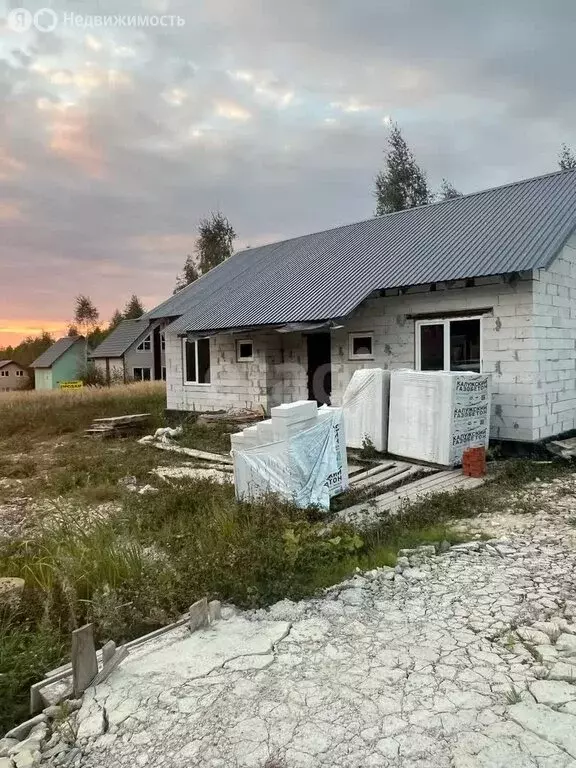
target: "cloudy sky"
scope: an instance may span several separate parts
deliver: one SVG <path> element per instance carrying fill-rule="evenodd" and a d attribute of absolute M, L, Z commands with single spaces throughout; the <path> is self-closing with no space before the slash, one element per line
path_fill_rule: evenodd
<path fill-rule="evenodd" d="M 193 250 L 198 219 L 212 209 L 222 209 L 238 232 L 238 246 L 259 244 L 368 217 L 373 214 L 373 177 L 380 164 L 390 118 L 398 122 L 434 188 L 445 175 L 464 193 L 556 169 L 556 155 L 561 141 L 576 145 L 576 103 L 574 92 L 576 2 L 572 0 L 193 0 L 6 0 L 0 4 L 0 113 L 0 343 L 17 342 L 23 335 L 45 328 L 58 334 L 70 320 L 75 294 L 89 293 L 105 321 L 135 291 L 149 309 L 169 295 L 187 253 Z M 71 25 L 71 15 L 84 17 L 125 15 L 180 16 L 182 26 L 112 27 Z M 8 12 L 18 6 L 33 12 L 49 6 L 60 22 L 52 32 L 14 30 L 7 23 Z M 47 27 L 54 15 L 43 13 L 38 22 Z"/>

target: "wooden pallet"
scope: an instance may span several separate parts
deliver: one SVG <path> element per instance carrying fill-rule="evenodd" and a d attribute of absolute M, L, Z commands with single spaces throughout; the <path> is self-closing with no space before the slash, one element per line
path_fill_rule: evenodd
<path fill-rule="evenodd" d="M 452 470 L 437 471 L 413 482 L 405 484 L 394 490 L 383 493 L 366 501 L 342 510 L 338 515 L 343 519 L 351 519 L 366 510 L 370 510 L 371 513 L 378 512 L 393 514 L 399 510 L 404 504 L 417 501 L 425 497 L 436 493 L 453 492 L 462 489 L 470 489 L 478 486 L 485 482 L 485 478 L 472 478 L 464 476 L 460 468 Z M 428 468 L 417 465 L 411 465 L 420 470 L 427 470 L 434 472 L 433 468 Z"/>

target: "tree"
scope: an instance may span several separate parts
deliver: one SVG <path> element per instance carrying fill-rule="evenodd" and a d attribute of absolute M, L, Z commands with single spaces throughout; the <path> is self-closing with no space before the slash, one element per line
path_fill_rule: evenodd
<path fill-rule="evenodd" d="M 190 254 L 187 255 L 183 271 L 177 278 L 176 285 L 174 291 L 174 293 L 178 292 L 188 285 L 196 281 L 200 275 L 194 259 Z"/>
<path fill-rule="evenodd" d="M 440 200 L 444 201 L 456 198 L 462 196 L 462 193 L 457 190 L 446 178 L 443 177 L 439 192 Z"/>
<path fill-rule="evenodd" d="M 428 203 L 431 197 L 427 184 L 425 174 L 417 164 L 413 155 L 405 141 L 398 125 L 393 123 L 388 141 L 388 148 L 385 158 L 385 169 L 378 173 L 375 182 L 376 212 L 377 216 L 414 207 Z"/>
<path fill-rule="evenodd" d="M 73 324 L 68 325 L 67 336 L 70 337 L 75 337 L 79 335 L 78 327 Z"/>
<path fill-rule="evenodd" d="M 137 319 L 141 317 L 144 313 L 144 308 L 139 298 L 134 294 L 133 294 L 130 299 L 127 303 L 124 310 L 123 317 L 126 319 Z"/>
<path fill-rule="evenodd" d="M 89 297 L 81 294 L 76 297 L 75 301 L 74 324 L 83 330 L 85 335 L 96 326 L 96 324 L 99 318 L 99 312 Z"/>
<path fill-rule="evenodd" d="M 117 309 L 116 309 L 113 314 L 109 324 L 109 330 L 112 330 L 117 327 L 124 318 L 123 314 Z"/>
<path fill-rule="evenodd" d="M 196 249 L 198 256 L 198 268 L 202 276 L 231 256 L 233 251 L 233 241 L 236 237 L 236 233 L 228 220 L 221 212 L 211 213 L 210 217 L 201 219 L 198 228 L 199 237 L 197 242 Z"/>
<path fill-rule="evenodd" d="M 0 359 L 11 359 L 25 366 L 29 365 L 51 346 L 55 341 L 51 334 L 43 330 L 40 335 L 35 337 L 29 336 L 27 337 L 15 347 L 10 346 L 0 350 Z"/>
<path fill-rule="evenodd" d="M 564 171 L 576 169 L 576 156 L 573 150 L 564 143 L 561 145 L 561 149 L 558 155 L 558 163 L 560 170 Z"/>

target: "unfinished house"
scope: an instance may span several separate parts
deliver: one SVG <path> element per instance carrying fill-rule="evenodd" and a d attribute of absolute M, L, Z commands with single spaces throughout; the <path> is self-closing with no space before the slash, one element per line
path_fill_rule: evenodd
<path fill-rule="evenodd" d="M 165 355 L 165 341 L 162 331 L 161 323 L 150 323 L 145 319 L 122 320 L 118 325 L 94 351 L 89 354 L 89 359 L 108 384 L 135 381 L 162 380 L 166 378 Z"/>
<path fill-rule="evenodd" d="M 492 438 L 533 442 L 576 428 L 576 170 L 556 173 L 240 252 L 153 310 L 147 317 L 171 323 L 166 328 L 167 409 L 178 411 L 242 408 L 270 408 L 278 403 L 309 398 L 338 405 L 353 372 L 359 367 L 412 368 L 423 370 L 470 370 L 493 374 Z"/>

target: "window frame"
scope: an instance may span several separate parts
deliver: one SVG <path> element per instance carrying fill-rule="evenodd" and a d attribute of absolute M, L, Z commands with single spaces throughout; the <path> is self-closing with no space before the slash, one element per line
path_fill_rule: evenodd
<path fill-rule="evenodd" d="M 15 372 L 17 377 L 23 377 L 24 375 L 24 371 L 22 370 L 16 370 L 16 372 Z"/>
<path fill-rule="evenodd" d="M 348 332 L 348 356 L 349 360 L 374 360 L 374 331 L 368 331 L 364 332 Z M 354 340 L 358 338 L 370 338 L 371 346 L 371 352 L 368 354 L 354 354 Z"/>
<path fill-rule="evenodd" d="M 136 346 L 136 352 L 141 353 L 146 352 L 150 352 L 152 349 L 152 345 L 151 334 L 149 334 Z M 148 343 L 148 347 L 143 346 Z"/>
<path fill-rule="evenodd" d="M 150 366 L 137 366 L 132 368 L 132 377 L 134 381 L 152 381 L 152 371 Z M 144 370 L 148 370 L 150 375 L 149 378 L 144 378 Z M 142 373 L 140 378 L 137 378 L 135 372 L 136 370 L 140 370 Z"/>
<path fill-rule="evenodd" d="M 252 339 L 236 339 L 236 362 L 249 362 L 254 361 L 254 344 Z M 251 344 L 251 356 L 240 356 L 240 346 L 243 344 Z"/>
<path fill-rule="evenodd" d="M 440 325 L 444 326 L 444 345 L 443 349 L 444 357 L 444 367 L 438 370 L 444 372 L 451 372 L 450 363 L 450 343 L 451 339 L 450 324 L 454 322 L 477 320 L 479 321 L 479 357 L 480 369 L 479 373 L 483 373 L 484 366 L 483 361 L 483 323 L 484 315 L 467 315 L 463 316 L 451 316 L 443 318 L 435 318 L 429 319 L 421 318 L 415 321 L 414 335 L 415 345 L 415 370 L 421 371 L 421 326 Z"/>
<path fill-rule="evenodd" d="M 207 387 L 211 386 L 212 381 L 207 382 L 191 381 L 187 380 L 187 365 L 186 344 L 190 343 L 194 343 L 195 347 L 195 365 L 196 379 L 198 379 L 199 366 L 198 363 L 198 341 L 205 339 L 207 340 L 209 345 L 208 350 L 210 364 L 208 370 L 211 371 L 211 352 L 210 337 L 201 337 L 190 342 L 185 338 L 182 339 L 181 353 L 182 365 L 182 377 L 184 386 L 196 386 Z"/>
<path fill-rule="evenodd" d="M 8 377 L 9 376 L 9 372 L 7 369 L 4 369 L 0 370 L 0 376 L 4 377 Z"/>
<path fill-rule="evenodd" d="M 166 341 L 164 332 L 160 332 L 160 342 L 161 352 L 165 352 L 166 345 Z"/>

